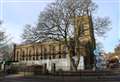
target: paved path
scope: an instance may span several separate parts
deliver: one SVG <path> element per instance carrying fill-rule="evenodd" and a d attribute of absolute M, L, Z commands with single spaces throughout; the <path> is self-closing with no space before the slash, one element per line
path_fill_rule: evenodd
<path fill-rule="evenodd" d="M 21 74 L 17 75 L 12 75 L 6 76 L 0 79 L 0 82 L 120 82 L 120 76 L 108 76 L 102 77 L 104 76 L 97 77 L 93 76 L 95 77 L 89 77 L 91 76 L 86 77 L 72 76 L 65 76 L 67 77 L 59 76 L 35 76 L 23 77 L 23 75 L 19 75 Z"/>

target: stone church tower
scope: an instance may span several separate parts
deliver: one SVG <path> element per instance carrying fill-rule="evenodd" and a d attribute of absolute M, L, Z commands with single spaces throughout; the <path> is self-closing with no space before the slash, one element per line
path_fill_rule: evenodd
<path fill-rule="evenodd" d="M 91 16 L 78 16 L 80 17 L 76 17 L 74 23 L 75 21 L 75 40 L 79 42 L 76 42 L 76 48 L 79 48 L 80 52 L 80 55 L 84 57 L 84 63 L 85 69 L 89 69 L 93 68 L 94 64 L 95 66 L 95 61 L 94 52 L 96 44 L 95 41 L 94 32 L 92 18 Z"/>

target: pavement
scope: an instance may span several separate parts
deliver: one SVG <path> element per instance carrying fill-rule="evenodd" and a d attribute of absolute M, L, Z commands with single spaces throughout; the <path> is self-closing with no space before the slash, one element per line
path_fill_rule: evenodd
<path fill-rule="evenodd" d="M 37 76 L 24 76 L 24 74 L 13 74 L 15 75 L 11 75 L 3 76 L 0 80 L 0 82 L 120 82 L 120 75 L 116 76 L 85 76 L 87 77 L 83 76 L 57 76 L 43 75 L 39 76 L 41 75 Z"/>

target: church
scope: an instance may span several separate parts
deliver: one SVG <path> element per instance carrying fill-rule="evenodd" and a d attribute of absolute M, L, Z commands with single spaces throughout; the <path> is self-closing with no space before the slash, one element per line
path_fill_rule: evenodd
<path fill-rule="evenodd" d="M 52 41 L 48 40 L 48 41 L 29 44 L 14 45 L 14 53 L 12 58 L 15 63 L 16 64 L 20 64 L 22 63 L 26 65 L 27 66 L 37 65 L 44 66 L 48 71 L 57 70 L 69 71 L 70 69 L 70 61 L 68 55 L 69 54 L 68 50 L 64 44 L 65 43 L 63 43 L 56 41 Z M 94 31 L 93 27 L 92 18 L 91 16 L 77 16 L 75 20 L 76 27 L 74 27 L 78 30 L 76 30 L 76 34 L 79 34 L 78 32 L 82 30 L 82 36 L 80 34 L 79 37 L 78 38 L 80 42 L 83 46 L 79 45 L 77 46 L 81 46 L 79 48 L 81 51 L 80 55 L 80 59 L 79 64 L 77 69 L 79 70 L 92 69 L 92 68 L 95 63 L 94 53 L 93 53 L 95 49 L 96 43 L 95 45 Z M 81 24 L 79 23 L 82 23 L 82 29 L 80 27 Z M 76 57 L 75 55 L 74 58 Z M 83 22 L 80 22 L 81 21 Z"/>

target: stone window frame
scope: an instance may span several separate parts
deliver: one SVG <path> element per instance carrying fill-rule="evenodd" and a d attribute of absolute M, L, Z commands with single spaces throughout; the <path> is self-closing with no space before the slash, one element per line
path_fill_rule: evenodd
<path fill-rule="evenodd" d="M 22 50 L 22 61 L 26 60 L 25 59 L 25 52 L 26 51 Z"/>
<path fill-rule="evenodd" d="M 79 36 L 82 37 L 86 34 L 85 33 L 84 24 L 80 24 L 79 28 L 80 34 Z"/>
<path fill-rule="evenodd" d="M 18 57 L 20 53 L 20 51 L 18 50 L 16 50 L 15 61 L 19 61 L 18 60 L 19 57 Z"/>

